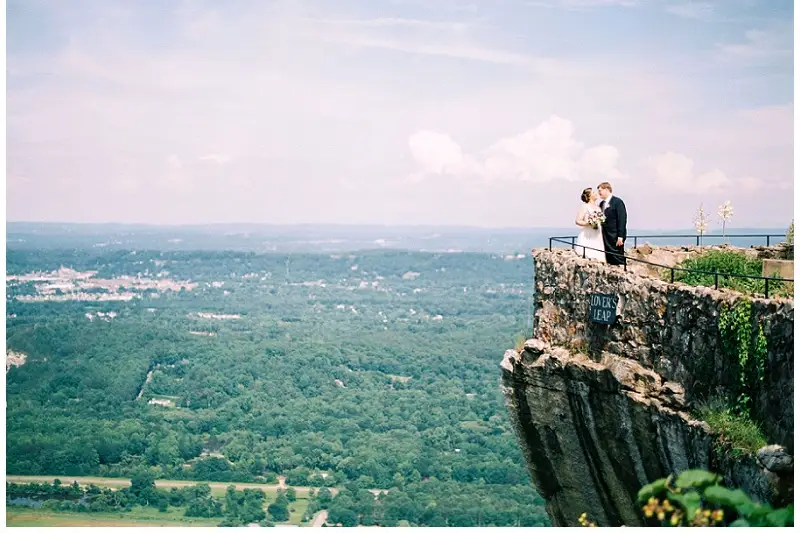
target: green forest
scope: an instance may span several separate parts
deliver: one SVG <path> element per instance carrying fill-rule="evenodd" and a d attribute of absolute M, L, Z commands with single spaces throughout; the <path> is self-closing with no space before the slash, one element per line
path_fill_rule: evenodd
<path fill-rule="evenodd" d="M 7 474 L 136 477 L 198 481 L 274 483 L 279 475 L 291 486 L 334 487 L 340 489 L 330 502 L 311 502 L 342 524 L 479 525 L 548 525 L 543 502 L 533 488 L 507 417 L 499 385 L 501 354 L 530 328 L 531 258 L 493 254 L 375 251 L 332 254 L 260 254 L 241 252 L 189 251 L 7 250 L 7 350 L 26 355 L 23 363 L 7 372 Z M 46 281 L 46 273 L 63 267 L 95 274 L 85 279 Z M 135 283 L 142 281 L 192 282 L 193 287 L 171 291 Z M 124 280 L 132 287 L 107 289 L 82 283 L 98 280 Z M 127 292 L 135 295 L 129 300 L 102 299 Z M 369 489 L 386 491 L 377 500 Z M 243 507 L 254 496 L 241 495 Z"/>

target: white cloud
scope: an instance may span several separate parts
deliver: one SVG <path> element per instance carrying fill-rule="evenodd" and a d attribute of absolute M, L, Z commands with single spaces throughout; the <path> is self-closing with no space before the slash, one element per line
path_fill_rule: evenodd
<path fill-rule="evenodd" d="M 671 4 L 665 7 L 665 11 L 669 13 L 680 17 L 692 19 L 708 19 L 714 14 L 714 8 L 713 4 L 706 2 L 683 2 L 685 3 Z"/>
<path fill-rule="evenodd" d="M 624 179 L 624 175 L 617 169 L 619 154 L 615 147 L 606 145 L 587 147 L 573 137 L 574 129 L 572 122 L 557 116 L 552 116 L 536 127 L 515 136 L 500 139 L 484 150 L 471 154 L 464 155 L 460 146 L 446 134 L 430 131 L 420 131 L 409 137 L 409 145 L 413 157 L 420 167 L 420 172 L 412 175 L 414 180 L 418 180 L 424 175 L 450 175 L 463 178 L 479 178 L 489 181 L 511 180 L 540 183 L 556 180 L 574 181 L 603 179 L 610 180 Z"/>
<path fill-rule="evenodd" d="M 229 162 L 231 159 L 231 157 L 226 155 L 215 153 L 211 153 L 200 157 L 199 159 L 203 161 L 212 161 L 218 164 L 223 164 Z"/>
<path fill-rule="evenodd" d="M 466 22 L 434 21 L 430 20 L 390 17 L 382 17 L 384 18 L 362 19 L 316 19 L 312 18 L 298 19 L 300 21 L 315 24 L 344 27 L 365 27 L 388 28 L 397 27 L 426 28 L 438 31 L 464 32 L 471 26 Z"/>
<path fill-rule="evenodd" d="M 736 185 L 742 188 L 746 192 L 754 192 L 758 190 L 763 187 L 763 183 L 759 180 L 750 176 L 746 176 L 735 181 Z"/>
<path fill-rule="evenodd" d="M 189 39 L 198 40 L 206 39 L 215 33 L 221 31 L 221 22 L 219 14 L 214 11 L 208 11 L 198 8 L 190 7 L 190 3 L 176 9 L 176 13 L 183 26 L 184 33 Z"/>
<path fill-rule="evenodd" d="M 141 188 L 141 184 L 139 180 L 129 175 L 121 175 L 112 179 L 110 183 L 110 188 L 112 191 L 124 194 L 130 194 L 138 192 Z"/>
<path fill-rule="evenodd" d="M 718 54 L 724 59 L 743 62 L 760 63 L 778 59 L 791 59 L 793 51 L 793 32 L 791 22 L 787 24 L 774 24 L 768 27 L 757 29 L 750 29 L 744 32 L 744 41 L 735 43 L 718 43 L 716 47 Z"/>
<path fill-rule="evenodd" d="M 437 174 L 456 174 L 465 169 L 465 161 L 460 146 L 446 134 L 425 130 L 421 130 L 412 135 L 409 139 L 408 143 L 413 157 L 422 167 L 424 171 Z"/>
<path fill-rule="evenodd" d="M 577 10 L 602 7 L 634 7 L 639 5 L 639 0 L 530 0 L 525 4 L 536 7 L 561 8 L 572 10 Z"/>
<path fill-rule="evenodd" d="M 188 178 L 181 160 L 177 155 L 172 154 L 167 157 L 166 164 L 167 169 L 165 174 L 165 178 L 162 185 L 168 188 L 179 189 L 183 187 L 188 182 Z"/>
<path fill-rule="evenodd" d="M 7 190 L 13 190 L 25 188 L 28 184 L 33 181 L 29 178 L 24 176 L 18 175 L 14 175 L 10 174 L 6 176 L 6 186 Z"/>
<path fill-rule="evenodd" d="M 358 187 L 355 183 L 350 180 L 344 179 L 340 179 L 339 181 L 339 185 L 343 188 L 347 190 L 353 191 L 358 189 Z"/>
<path fill-rule="evenodd" d="M 463 23 L 430 21 L 396 18 L 378 18 L 357 20 L 339 19 L 299 19 L 302 23 L 297 33 L 304 38 L 330 43 L 366 48 L 373 48 L 397 51 L 420 55 L 438 56 L 514 66 L 528 66 L 534 68 L 550 68 L 553 62 L 544 58 L 539 58 L 494 48 L 477 43 L 471 34 L 474 29 L 473 24 Z"/>
<path fill-rule="evenodd" d="M 167 165 L 173 170 L 182 170 L 183 166 L 181 161 L 179 157 L 175 154 L 171 154 L 171 155 L 167 157 Z"/>
<path fill-rule="evenodd" d="M 701 194 L 718 189 L 730 184 L 730 180 L 720 170 L 716 169 L 700 174 L 695 174 L 693 160 L 684 155 L 671 152 L 667 152 L 653 158 L 653 163 L 657 177 L 658 184 L 664 188 L 676 192 L 694 194 Z"/>
<path fill-rule="evenodd" d="M 374 38 L 366 36 L 354 36 L 339 37 L 317 36 L 322 40 L 371 48 L 380 48 L 422 55 L 439 56 L 501 64 L 536 67 L 540 65 L 539 61 L 524 55 L 465 44 L 443 44 L 408 41 L 394 39 Z"/>

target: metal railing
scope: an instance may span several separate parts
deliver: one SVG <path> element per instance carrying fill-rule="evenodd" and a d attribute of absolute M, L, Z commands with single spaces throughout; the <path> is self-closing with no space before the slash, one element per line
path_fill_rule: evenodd
<path fill-rule="evenodd" d="M 714 288 L 719 290 L 719 278 L 721 277 L 764 280 L 764 297 L 769 298 L 769 281 L 793 283 L 795 280 L 776 277 L 769 277 L 727 273 L 715 271 L 707 271 L 696 269 L 689 269 L 659 264 L 630 256 L 624 253 L 612 252 L 582 245 L 576 243 L 577 236 L 565 236 L 563 237 L 549 237 L 549 248 L 552 252 L 554 242 L 569 245 L 573 250 L 578 247 L 583 249 L 583 258 L 586 258 L 586 250 L 598 251 L 615 257 L 624 259 L 623 267 L 627 272 L 627 260 L 630 260 L 652 266 L 670 270 L 670 282 L 675 283 L 675 271 L 707 275 L 714 276 Z M 694 235 L 655 235 L 651 236 L 639 235 L 637 236 L 629 236 L 628 239 L 633 239 L 635 249 L 639 238 L 679 238 L 694 237 Z M 773 234 L 765 235 L 727 235 L 726 238 L 766 238 L 768 245 L 771 237 L 784 237 L 786 236 Z"/>
<path fill-rule="evenodd" d="M 669 239 L 673 238 L 688 239 L 695 239 L 696 246 L 699 247 L 703 239 L 727 239 L 736 238 L 759 239 L 766 238 L 766 246 L 770 246 L 771 239 L 775 237 L 785 239 L 787 235 L 779 234 L 734 234 L 730 235 L 712 234 L 708 234 L 701 236 L 697 234 L 662 234 L 660 235 L 639 235 L 629 236 L 627 240 L 633 239 L 633 248 L 637 248 L 638 244 L 638 239 Z M 578 236 L 564 236 L 562 237 L 551 237 L 551 242 L 556 239 L 562 240 L 565 239 L 571 239 L 573 245 Z"/>

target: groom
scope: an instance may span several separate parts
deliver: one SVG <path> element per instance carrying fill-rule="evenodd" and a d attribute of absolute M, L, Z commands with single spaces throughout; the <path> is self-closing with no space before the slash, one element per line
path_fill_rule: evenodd
<path fill-rule="evenodd" d="M 598 185 L 598 194 L 602 200 L 599 207 L 603 210 L 606 219 L 602 226 L 602 231 L 607 263 L 613 265 L 626 265 L 626 259 L 624 256 L 624 242 L 627 236 L 627 216 L 625 204 L 620 198 L 613 196 L 611 183 L 604 182 Z"/>

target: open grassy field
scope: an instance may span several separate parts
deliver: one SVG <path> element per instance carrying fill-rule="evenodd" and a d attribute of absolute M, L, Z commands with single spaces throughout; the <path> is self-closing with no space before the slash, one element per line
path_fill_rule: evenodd
<path fill-rule="evenodd" d="M 119 488 L 130 486 L 130 480 L 125 478 L 84 477 L 78 476 L 29 476 L 9 475 L 5 480 L 16 483 L 40 483 L 44 482 L 51 483 L 57 478 L 61 480 L 62 484 L 71 484 L 76 481 L 83 486 L 93 484 L 99 487 Z M 233 482 L 217 482 L 174 480 L 159 480 L 155 480 L 156 488 L 184 487 L 199 484 L 209 484 L 213 496 L 223 496 L 229 485 L 234 485 L 237 490 L 250 489 L 260 489 L 268 494 L 275 494 L 279 488 L 287 488 L 277 484 L 237 483 Z M 307 497 L 310 487 L 294 487 L 299 497 Z M 333 495 L 337 494 L 337 489 L 331 487 L 330 491 Z"/>
<path fill-rule="evenodd" d="M 296 525 L 301 525 L 301 519 L 306 510 L 310 504 L 310 500 L 303 498 L 298 497 L 298 499 L 294 502 L 290 502 L 289 506 L 290 512 L 289 524 Z"/>
<path fill-rule="evenodd" d="M 137 508 L 130 512 L 124 513 L 86 513 L 66 512 L 14 507 L 8 507 L 6 513 L 6 524 L 10 527 L 50 527 L 54 526 L 65 527 L 177 527 L 200 526 L 213 527 L 220 523 L 220 518 L 190 518 L 182 516 L 185 510 L 181 508 L 170 508 L 168 512 L 162 513 L 155 509 L 149 508 Z"/>
<path fill-rule="evenodd" d="M 70 526 L 74 527 L 89 526 L 118 526 L 122 527 L 161 526 L 216 526 L 223 518 L 189 518 L 183 516 L 185 509 L 170 507 L 167 513 L 161 513 L 155 509 L 138 507 L 129 513 L 84 513 L 64 512 L 38 509 L 14 507 L 7 509 L 6 518 L 8 525 L 21 527 L 30 526 Z M 93 484 L 99 487 L 106 487 L 117 489 L 130 485 L 130 480 L 119 478 L 62 476 L 13 476 L 7 476 L 7 481 L 16 483 L 51 482 L 57 478 L 64 484 L 70 484 L 76 481 L 81 485 L 86 486 Z M 265 506 L 274 502 L 279 485 L 267 485 L 247 483 L 227 483 L 213 482 L 209 483 L 213 497 L 223 497 L 228 486 L 234 484 L 239 491 L 246 488 L 261 489 L 266 493 Z M 290 516 L 288 524 L 301 526 L 301 519 L 310 503 L 308 496 L 310 487 L 295 487 L 297 494 L 297 500 L 290 503 Z M 167 480 L 156 480 L 156 487 L 163 488 L 180 487 L 203 483 L 199 481 Z M 330 490 L 335 493 L 335 489 Z"/>
<path fill-rule="evenodd" d="M 10 527 L 171 527 L 184 527 L 217 526 L 224 518 L 192 518 L 182 516 L 186 509 L 180 508 L 170 508 L 167 513 L 161 513 L 154 509 L 146 509 L 138 508 L 128 513 L 87 513 L 65 512 L 16 507 L 8 507 L 6 514 L 6 524 Z M 309 504 L 309 500 L 299 499 L 290 505 L 290 517 L 288 524 L 298 526 L 309 526 L 311 522 L 302 525 L 301 519 Z"/>

